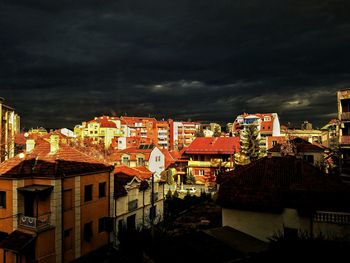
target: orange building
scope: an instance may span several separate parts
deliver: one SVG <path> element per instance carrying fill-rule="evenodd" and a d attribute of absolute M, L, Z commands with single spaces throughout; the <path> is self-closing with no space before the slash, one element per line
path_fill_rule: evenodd
<path fill-rule="evenodd" d="M 28 145 L 27 151 L 16 156 L 6 161 L 0 165 L 0 229 L 1 233 L 0 250 L 0 261 L 5 262 L 69 262 L 94 250 L 110 242 L 110 218 L 112 206 L 110 190 L 114 188 L 113 173 L 113 167 L 104 164 L 61 142 L 58 135 L 52 134 L 49 139 L 39 139 L 35 141 L 31 140 Z"/>

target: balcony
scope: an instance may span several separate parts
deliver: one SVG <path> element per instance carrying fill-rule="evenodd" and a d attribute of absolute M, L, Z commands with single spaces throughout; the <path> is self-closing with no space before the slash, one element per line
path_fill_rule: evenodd
<path fill-rule="evenodd" d="M 342 112 L 341 115 L 341 120 L 346 121 L 350 121 L 350 112 Z"/>
<path fill-rule="evenodd" d="M 346 136 L 341 136 L 341 144 L 344 145 L 350 145 L 350 135 L 344 135 Z"/>
<path fill-rule="evenodd" d="M 340 224 L 345 225 L 343 224 L 349 225 L 350 223 L 350 213 L 331 212 L 321 211 L 317 211 L 315 215 L 314 216 L 314 221 L 317 222 L 332 223 L 336 224 Z"/>
<path fill-rule="evenodd" d="M 26 216 L 22 214 L 19 215 L 19 223 L 18 221 L 19 226 L 30 228 L 37 231 L 43 229 L 44 229 L 50 226 L 50 213 L 45 213 L 45 214 L 35 217 Z"/>
<path fill-rule="evenodd" d="M 188 166 L 191 167 L 228 167 L 226 168 L 232 167 L 230 166 L 234 164 L 229 161 L 221 161 L 220 163 L 220 160 L 213 160 L 209 161 L 188 161 Z"/>

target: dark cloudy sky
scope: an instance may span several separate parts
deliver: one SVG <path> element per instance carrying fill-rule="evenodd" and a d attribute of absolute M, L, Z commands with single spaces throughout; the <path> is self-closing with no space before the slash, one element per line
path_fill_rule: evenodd
<path fill-rule="evenodd" d="M 21 117 L 23 127 L 72 127 L 76 124 L 102 114 L 113 115 L 127 114 L 170 118 L 215 121 L 224 123 L 232 122 L 236 115 L 245 112 L 278 112 L 282 123 L 290 122 L 298 124 L 305 119 L 317 125 L 325 124 L 331 118 L 336 116 L 336 90 L 350 86 L 350 0 L 135 0 L 63 0 L 59 1 L 37 0 L 0 0 L 0 96 L 15 108 Z"/>

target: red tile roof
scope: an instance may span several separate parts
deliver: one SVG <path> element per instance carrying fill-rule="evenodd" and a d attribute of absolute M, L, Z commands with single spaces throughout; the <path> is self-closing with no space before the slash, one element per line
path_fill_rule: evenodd
<path fill-rule="evenodd" d="M 301 138 L 295 137 L 297 138 L 292 139 L 290 142 L 296 146 L 297 152 L 298 153 L 311 153 L 324 152 L 325 149 L 327 149 L 323 146 L 319 144 L 311 143 Z M 268 150 L 270 152 L 280 152 L 281 150 L 281 145 L 283 144 L 276 144 L 274 147 Z"/>
<path fill-rule="evenodd" d="M 130 161 L 136 161 L 137 159 L 137 154 L 142 154 L 146 157 L 144 159 L 145 161 L 149 160 L 150 156 L 151 153 L 153 149 L 139 149 L 139 147 L 131 147 L 121 150 L 116 150 L 110 155 L 109 159 L 113 161 L 120 161 L 123 154 L 127 154 L 130 155 Z"/>
<path fill-rule="evenodd" d="M 121 174 L 123 174 L 132 177 L 136 177 L 142 180 L 148 179 L 152 177 L 152 172 L 147 169 L 147 168 L 142 166 L 138 167 L 130 167 L 126 166 L 122 165 L 124 166 L 119 166 L 115 167 L 114 172 L 116 175 Z"/>
<path fill-rule="evenodd" d="M 239 152 L 240 142 L 240 138 L 238 137 L 213 137 L 209 138 L 205 137 L 197 137 L 190 145 L 185 151 L 185 154 L 232 154 L 236 152 Z"/>
<path fill-rule="evenodd" d="M 3 176 L 19 177 L 24 176 L 37 176 L 54 177 L 64 175 L 62 174 L 69 175 L 111 170 L 112 166 L 106 164 L 89 156 L 82 152 L 64 143 L 60 143 L 58 151 L 54 153 L 50 153 L 50 143 L 43 139 L 36 140 L 36 146 L 31 152 L 19 154 L 16 156 L 0 164 L 0 175 Z"/>
<path fill-rule="evenodd" d="M 297 208 L 301 212 L 309 211 L 313 209 L 333 211 L 349 211 L 350 193 L 350 186 L 342 183 L 338 177 L 333 177 L 325 175 L 317 168 L 300 159 L 290 156 L 286 157 L 267 157 L 260 159 L 237 171 L 228 172 L 226 176 L 221 179 L 221 183 L 218 194 L 218 202 L 224 207 L 251 210 L 273 211 L 278 212 L 285 207 Z"/>

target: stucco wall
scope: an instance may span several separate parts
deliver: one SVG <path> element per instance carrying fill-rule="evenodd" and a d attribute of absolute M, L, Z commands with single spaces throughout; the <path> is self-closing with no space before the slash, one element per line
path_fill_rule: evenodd
<path fill-rule="evenodd" d="M 222 208 L 222 214 L 223 226 L 230 226 L 234 228 L 257 238 L 264 241 L 268 241 L 268 238 L 274 235 L 279 233 L 283 233 L 284 226 L 286 227 L 295 228 L 302 231 L 310 231 L 310 221 L 306 218 L 301 218 L 295 209 L 290 209 L 286 208 L 281 214 L 277 214 L 258 212 L 246 211 L 240 210 L 228 209 Z"/>

